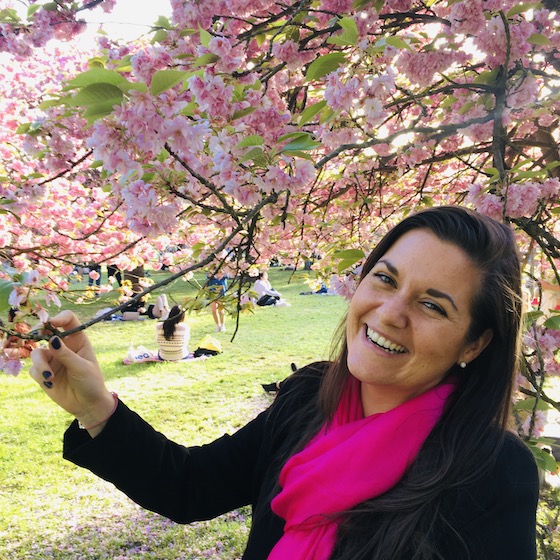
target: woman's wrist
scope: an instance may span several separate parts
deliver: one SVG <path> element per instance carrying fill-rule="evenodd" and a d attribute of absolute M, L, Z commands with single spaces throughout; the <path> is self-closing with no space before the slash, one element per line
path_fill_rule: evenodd
<path fill-rule="evenodd" d="M 86 430 L 93 436 L 92 432 L 99 433 L 116 410 L 118 405 L 118 397 L 117 393 L 113 392 L 111 393 L 107 393 L 107 399 L 104 401 L 103 406 L 98 406 L 93 410 L 85 414 L 76 417 L 80 429 Z"/>

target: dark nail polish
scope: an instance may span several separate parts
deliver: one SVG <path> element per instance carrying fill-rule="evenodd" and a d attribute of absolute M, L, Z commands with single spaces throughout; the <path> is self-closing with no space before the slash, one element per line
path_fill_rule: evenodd
<path fill-rule="evenodd" d="M 44 381 L 43 383 L 45 387 L 50 388 L 48 389 L 52 388 L 53 384 L 52 382 L 48 381 Z"/>
<path fill-rule="evenodd" d="M 57 337 L 53 337 L 51 341 L 51 344 L 53 348 L 57 350 L 60 349 L 61 345 L 61 342 L 59 338 Z"/>
<path fill-rule="evenodd" d="M 46 380 L 50 378 L 52 375 L 52 373 L 48 371 L 44 371 L 42 374 L 44 379 Z"/>

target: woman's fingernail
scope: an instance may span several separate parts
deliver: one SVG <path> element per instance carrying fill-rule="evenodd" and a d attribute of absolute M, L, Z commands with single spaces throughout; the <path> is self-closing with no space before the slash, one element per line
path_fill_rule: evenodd
<path fill-rule="evenodd" d="M 51 340 L 51 344 L 53 348 L 57 350 L 60 349 L 61 345 L 61 342 L 59 338 L 55 336 Z"/>
<path fill-rule="evenodd" d="M 45 387 L 49 388 L 48 389 L 52 388 L 53 384 L 52 382 L 48 381 L 44 381 L 43 383 Z"/>
<path fill-rule="evenodd" d="M 44 371 L 42 374 L 44 379 L 46 380 L 50 378 L 52 375 L 53 374 L 49 371 Z"/>

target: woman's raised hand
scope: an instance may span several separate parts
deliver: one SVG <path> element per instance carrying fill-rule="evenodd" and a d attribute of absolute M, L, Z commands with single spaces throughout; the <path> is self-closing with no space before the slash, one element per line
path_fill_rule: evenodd
<path fill-rule="evenodd" d="M 85 426 L 97 426 L 90 434 L 95 435 L 104 427 L 104 423 L 97 425 L 97 423 L 108 417 L 115 408 L 115 399 L 106 387 L 94 352 L 89 339 L 83 330 L 62 338 L 55 335 L 50 339 L 48 348 L 37 348 L 31 354 L 32 365 L 30 371 L 32 378 L 36 380 L 50 398 L 65 410 L 76 417 Z M 71 311 L 64 311 L 50 319 L 50 324 L 64 333 L 81 325 L 78 319 Z"/>

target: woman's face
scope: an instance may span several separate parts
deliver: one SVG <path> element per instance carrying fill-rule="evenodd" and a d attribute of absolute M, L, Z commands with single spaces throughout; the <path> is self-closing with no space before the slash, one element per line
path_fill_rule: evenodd
<path fill-rule="evenodd" d="M 480 283 L 480 273 L 461 249 L 454 245 L 441 241 L 427 229 L 417 229 L 404 234 L 381 258 L 359 285 L 350 303 L 347 321 L 348 368 L 351 373 L 362 382 L 362 398 L 365 415 L 388 410 L 438 384 L 454 364 L 471 361 L 481 352 L 492 338 L 489 330 L 476 341 L 468 342 L 466 337 L 471 321 L 471 304 Z"/>

